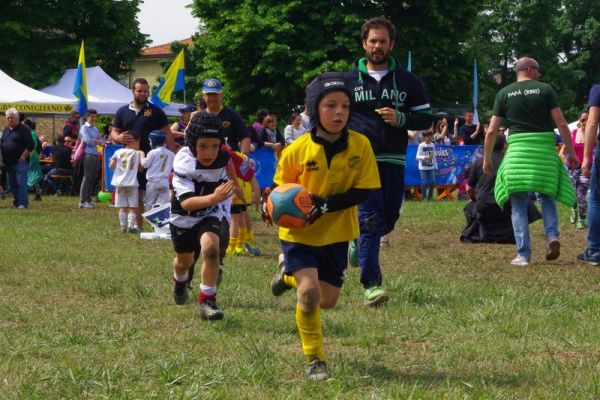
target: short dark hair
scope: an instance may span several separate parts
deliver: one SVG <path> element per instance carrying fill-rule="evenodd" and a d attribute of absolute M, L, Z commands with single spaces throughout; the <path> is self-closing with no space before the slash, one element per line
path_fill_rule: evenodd
<path fill-rule="evenodd" d="M 78 111 L 76 110 L 72 110 L 70 113 L 70 117 L 73 118 L 80 115 Z"/>
<path fill-rule="evenodd" d="M 261 123 L 262 123 L 264 119 L 268 114 L 269 116 L 269 110 L 264 108 L 260 108 L 262 109 L 258 109 L 256 113 L 256 120 Z"/>
<path fill-rule="evenodd" d="M 131 90 L 135 89 L 136 84 L 144 84 L 149 86 L 148 82 L 145 78 L 139 77 L 137 79 L 136 77 L 132 83 Z"/>
<path fill-rule="evenodd" d="M 55 141 L 56 143 L 60 144 L 64 144 L 65 140 L 65 137 L 61 134 L 60 134 L 56 136 Z"/>
<path fill-rule="evenodd" d="M 96 115 L 98 114 L 96 109 L 88 109 L 86 115 L 86 117 L 89 117 L 91 115 Z"/>
<path fill-rule="evenodd" d="M 32 130 L 36 129 L 36 125 L 31 119 L 27 118 L 26 118 L 21 122 L 30 128 Z"/>
<path fill-rule="evenodd" d="M 390 41 L 395 41 L 396 31 L 395 27 L 390 20 L 383 16 L 368 19 L 362 26 L 361 31 L 362 40 L 366 40 L 369 34 L 370 30 L 375 29 L 379 29 L 383 28 L 387 30 L 390 37 Z"/>

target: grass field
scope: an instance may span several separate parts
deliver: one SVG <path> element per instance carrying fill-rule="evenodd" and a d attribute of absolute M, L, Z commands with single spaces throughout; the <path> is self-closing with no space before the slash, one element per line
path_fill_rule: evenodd
<path fill-rule="evenodd" d="M 267 285 L 274 273 L 278 249 L 275 229 L 266 229 L 256 222 L 257 240 L 264 253 L 259 257 L 226 258 L 226 274 L 218 297 L 226 318 L 220 322 L 200 322 L 196 303 L 176 307 L 172 299 L 171 262 L 173 255 L 170 241 L 146 241 L 118 231 L 117 212 L 103 205 L 93 210 L 78 210 L 76 197 L 46 197 L 26 211 L 12 209 L 9 199 L 0 202 L 0 399 L 409 399 L 511 399 L 516 398 L 563 399 L 600 397 L 600 270 L 574 262 L 576 254 L 585 246 L 585 234 L 567 223 L 566 209 L 561 206 L 562 255 L 558 262 L 544 262 L 544 242 L 540 221 L 532 225 L 533 264 L 528 267 L 510 267 L 516 249 L 510 245 L 463 245 L 457 240 L 464 221 L 461 202 L 420 203 L 407 201 L 390 246 L 381 250 L 385 285 L 392 295 L 389 303 L 378 309 L 364 309 L 357 269 L 350 269 L 337 308 L 321 312 L 331 379 L 317 384 L 304 379 L 304 362 L 294 322 L 294 296 L 291 292 L 274 299 Z"/>

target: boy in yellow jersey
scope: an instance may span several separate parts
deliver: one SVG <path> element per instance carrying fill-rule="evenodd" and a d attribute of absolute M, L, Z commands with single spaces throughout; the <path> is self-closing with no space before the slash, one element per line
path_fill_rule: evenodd
<path fill-rule="evenodd" d="M 350 112 L 350 93 L 345 86 L 343 75 L 335 72 L 326 72 L 316 77 L 306 88 L 306 96 L 311 122 L 314 127 L 309 134 L 300 137 L 284 150 L 278 163 L 274 179 L 275 184 L 299 183 L 309 190 L 314 204 L 308 216 L 308 225 L 299 229 L 278 228 L 284 256 L 284 264 L 270 284 L 274 295 L 279 296 L 292 287 L 297 289 L 297 303 L 295 317 L 304 353 L 308 360 L 307 375 L 309 379 L 322 380 L 327 378 L 327 370 L 324 353 L 320 314 L 320 309 L 334 307 L 339 297 L 347 264 L 348 241 L 355 239 L 359 234 L 357 205 L 368 196 L 369 192 L 380 187 L 378 171 L 374 155 L 368 140 L 365 136 L 346 128 Z"/>

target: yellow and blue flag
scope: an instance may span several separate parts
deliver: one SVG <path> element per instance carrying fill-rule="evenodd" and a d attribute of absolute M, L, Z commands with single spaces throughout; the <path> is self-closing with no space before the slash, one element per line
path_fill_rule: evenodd
<path fill-rule="evenodd" d="M 175 59 L 167 71 L 164 77 L 161 81 L 158 87 L 154 91 L 151 99 L 152 103 L 162 108 L 168 105 L 171 100 L 172 93 L 179 91 L 184 90 L 185 86 L 185 73 L 184 54 L 184 50 L 182 50 Z"/>
<path fill-rule="evenodd" d="M 84 45 L 84 41 L 82 40 L 79 56 L 78 64 L 73 88 L 73 93 L 79 101 L 78 107 L 78 111 L 81 116 L 85 118 L 87 112 L 88 106 L 88 95 L 87 90 L 86 71 L 85 60 Z"/>

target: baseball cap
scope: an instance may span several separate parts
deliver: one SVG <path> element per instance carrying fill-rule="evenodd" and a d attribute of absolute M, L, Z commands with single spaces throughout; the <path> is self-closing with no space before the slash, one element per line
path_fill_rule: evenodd
<path fill-rule="evenodd" d="M 179 112 L 182 113 L 186 113 L 196 111 L 196 106 L 192 105 L 185 105 L 187 106 L 178 109 Z"/>
<path fill-rule="evenodd" d="M 219 79 L 213 78 L 208 78 L 210 79 L 206 79 L 203 83 L 203 93 L 221 93 L 222 91 L 222 84 Z"/>

